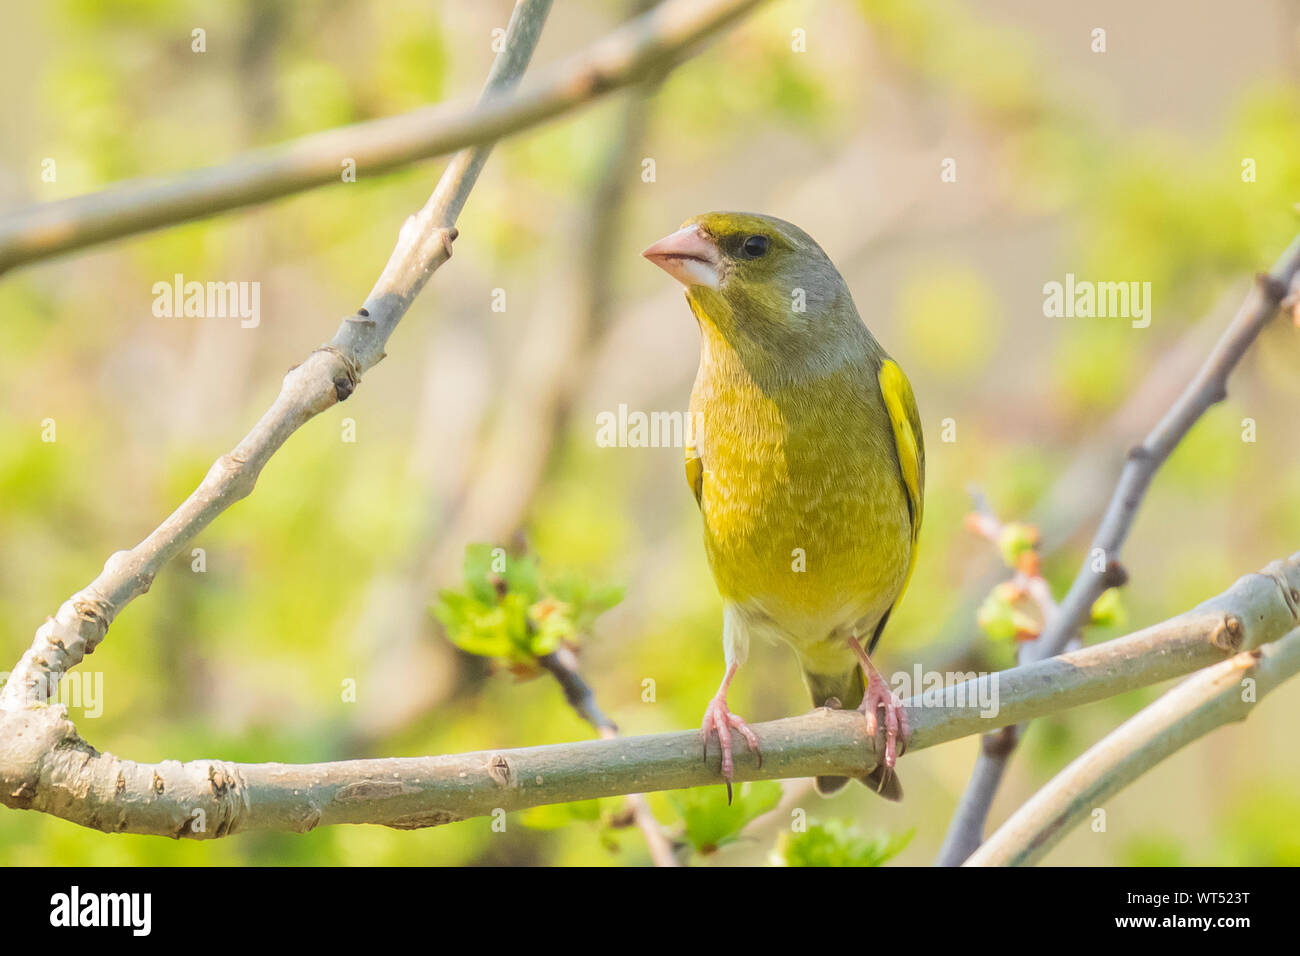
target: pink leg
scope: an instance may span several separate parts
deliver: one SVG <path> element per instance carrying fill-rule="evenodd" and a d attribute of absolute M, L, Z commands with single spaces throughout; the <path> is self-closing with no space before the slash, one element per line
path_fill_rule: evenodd
<path fill-rule="evenodd" d="M 735 676 L 738 666 L 733 664 L 729 668 L 717 692 L 706 708 L 702 726 L 702 735 L 705 759 L 710 734 L 717 734 L 722 754 L 721 771 L 727 786 L 729 803 L 731 799 L 734 770 L 731 730 L 735 729 L 742 735 L 751 751 L 758 755 L 758 763 L 762 766 L 762 757 L 758 737 L 742 718 L 730 712 L 726 700 L 726 695 L 731 681 Z"/>
<path fill-rule="evenodd" d="M 859 708 L 865 715 L 868 733 L 874 738 L 879 730 L 878 711 L 884 709 L 885 746 L 883 764 L 889 771 L 894 768 L 900 749 L 900 739 L 904 746 L 908 732 L 906 714 L 901 701 L 890 689 L 856 639 L 851 637 L 847 641 L 859 659 L 867 678 L 867 686 L 863 701 Z"/>

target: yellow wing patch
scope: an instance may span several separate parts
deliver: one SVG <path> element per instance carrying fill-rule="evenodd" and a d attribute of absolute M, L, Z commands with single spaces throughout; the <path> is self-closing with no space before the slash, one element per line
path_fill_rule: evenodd
<path fill-rule="evenodd" d="M 693 446 L 687 445 L 685 449 L 685 470 L 687 482 L 698 504 L 700 506 L 702 493 L 703 467 L 701 459 Z"/>
<path fill-rule="evenodd" d="M 917 555 L 917 543 L 922 517 L 925 463 L 923 437 L 917 408 L 910 384 L 899 366 L 891 360 L 884 360 L 878 378 L 887 412 L 891 421 L 902 479 L 908 497 L 912 521 L 911 537 L 912 545 L 904 591 L 915 566 Z"/>

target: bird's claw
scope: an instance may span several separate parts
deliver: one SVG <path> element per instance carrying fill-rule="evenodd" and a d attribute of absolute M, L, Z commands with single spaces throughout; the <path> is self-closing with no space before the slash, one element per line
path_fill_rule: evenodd
<path fill-rule="evenodd" d="M 763 759 L 757 735 L 741 717 L 730 712 L 724 697 L 719 696 L 712 699 L 706 709 L 701 729 L 703 749 L 703 756 L 707 761 L 708 741 L 711 734 L 717 734 L 722 755 L 721 770 L 728 794 L 728 805 L 732 800 L 732 785 L 734 778 L 734 765 L 731 730 L 737 730 L 745 740 L 751 752 L 755 753 L 761 768 Z"/>
<path fill-rule="evenodd" d="M 887 769 L 892 771 L 905 743 L 908 732 L 906 713 L 901 700 L 874 671 L 869 672 L 866 692 L 859 709 L 865 716 L 869 737 L 876 738 L 881 726 L 877 713 L 883 709 L 884 751 L 882 762 Z"/>

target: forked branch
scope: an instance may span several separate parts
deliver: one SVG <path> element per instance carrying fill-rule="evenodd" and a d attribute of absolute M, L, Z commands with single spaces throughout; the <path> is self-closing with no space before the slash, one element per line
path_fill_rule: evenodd
<path fill-rule="evenodd" d="M 46 812 L 100 830 L 208 839 L 251 830 L 307 831 L 319 825 L 369 823 L 399 828 L 418 828 L 547 804 L 718 783 L 717 750 L 702 762 L 698 730 L 450 756 L 349 761 L 312 765 L 238 764 L 215 760 L 139 764 L 97 752 L 78 736 L 61 705 L 18 710 L 6 716 L 7 740 L 0 752 L 0 800 L 9 806 Z M 1298 622 L 1290 592 L 1300 592 L 1300 553 L 1241 580 L 1221 595 L 1176 618 L 1113 641 L 991 675 L 977 676 L 934 696 L 916 695 L 905 701 L 912 730 L 908 752 L 1067 709 L 1192 672 L 1289 633 Z M 763 742 L 763 765 L 740 746 L 735 774 L 738 780 L 866 774 L 876 765 L 876 748 L 858 711 L 821 711 L 753 726 Z"/>
<path fill-rule="evenodd" d="M 1120 561 L 1122 547 L 1155 473 L 1208 408 L 1226 398 L 1228 379 L 1246 351 L 1275 314 L 1300 273 L 1300 236 L 1295 237 L 1269 273 L 1259 275 L 1249 294 L 1195 376 L 1144 440 L 1131 451 L 1082 566 L 1055 615 L 1037 639 L 1024 645 L 1022 660 L 1033 663 L 1060 653 L 1088 619 L 1094 603 L 1107 588 L 1121 584 L 1127 576 Z M 1006 765 L 1019 740 L 1018 728 L 984 740 L 973 775 L 953 817 L 937 861 L 938 865 L 958 866 L 978 847 L 982 839 L 990 807 Z"/>
<path fill-rule="evenodd" d="M 0 274 L 16 266 L 115 239 L 268 201 L 341 180 L 342 161 L 352 159 L 359 174 L 379 173 L 511 135 L 588 104 L 603 95 L 653 77 L 688 54 L 694 44 L 740 18 L 761 0 L 670 0 L 620 28 L 583 53 L 553 69 L 528 91 L 481 101 L 476 105 L 442 104 L 403 114 L 322 132 L 240 156 L 224 165 L 173 175 L 142 178 L 93 193 L 22 209 L 0 219 Z"/>
<path fill-rule="evenodd" d="M 1229 722 L 1244 720 L 1264 696 L 1300 670 L 1300 629 L 1278 641 L 1239 655 L 1198 672 L 1134 716 L 1079 757 L 1020 808 L 966 861 L 967 866 L 1029 865 L 1037 861 L 1098 806 L 1178 750 Z"/>

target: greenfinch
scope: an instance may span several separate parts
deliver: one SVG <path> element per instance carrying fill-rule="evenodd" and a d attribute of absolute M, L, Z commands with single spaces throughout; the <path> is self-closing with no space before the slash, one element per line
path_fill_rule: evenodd
<path fill-rule="evenodd" d="M 888 799 L 902 798 L 894 766 L 908 731 L 902 704 L 869 660 L 912 574 L 921 519 L 925 468 L 922 427 L 909 381 L 861 320 L 845 282 L 823 250 L 805 232 L 788 222 L 762 215 L 715 211 L 692 219 L 642 253 L 683 285 L 701 334 L 700 364 L 690 401 L 693 432 L 686 448 L 685 476 L 701 512 L 706 555 L 723 603 L 725 674 L 703 717 L 704 743 L 716 733 L 728 790 L 734 775 L 732 729 L 762 759 L 759 737 L 726 703 L 727 692 L 755 635 L 778 638 L 793 647 L 814 705 L 861 709 L 871 737 L 883 736 L 882 762 L 862 781 Z M 848 781 L 840 775 L 817 777 L 818 791 L 832 793 Z"/>

